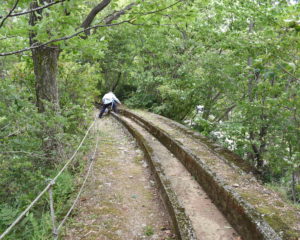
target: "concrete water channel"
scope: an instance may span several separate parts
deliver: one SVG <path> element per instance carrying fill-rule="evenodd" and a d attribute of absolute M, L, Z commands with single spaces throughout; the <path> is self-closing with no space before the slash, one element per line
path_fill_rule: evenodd
<path fill-rule="evenodd" d="M 300 214 L 299 210 L 283 201 L 276 193 L 264 187 L 253 173 L 253 168 L 245 163 L 239 157 L 195 132 L 171 120 L 158 115 L 143 111 L 122 109 L 119 115 L 114 114 L 98 121 L 99 127 L 102 131 L 103 146 L 99 158 L 100 162 L 94 174 L 98 176 L 83 199 L 82 212 L 75 220 L 77 227 L 68 229 L 65 239 L 92 239 L 165 240 L 170 239 L 197 240 L 277 240 L 281 239 L 298 240 L 299 232 Z M 127 136 L 122 125 L 126 128 L 133 138 Z"/>
<path fill-rule="evenodd" d="M 160 191 L 164 204 L 168 210 L 178 239 L 196 239 L 219 240 L 226 239 L 230 240 L 241 239 L 234 229 L 219 210 L 216 207 L 203 189 L 179 160 L 164 146 L 145 129 L 129 118 L 123 117 L 119 118 L 132 134 L 137 138 L 140 145 L 146 153 L 148 161 L 151 166 L 152 172 L 154 172 L 156 181 Z"/>

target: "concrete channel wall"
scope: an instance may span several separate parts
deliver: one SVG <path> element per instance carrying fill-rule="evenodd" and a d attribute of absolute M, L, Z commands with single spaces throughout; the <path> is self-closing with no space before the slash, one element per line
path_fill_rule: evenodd
<path fill-rule="evenodd" d="M 255 210 L 253 206 L 248 203 L 235 192 L 231 187 L 227 185 L 210 170 L 209 167 L 204 164 L 199 157 L 194 155 L 190 150 L 185 147 L 179 142 L 173 139 L 165 132 L 139 116 L 128 110 L 123 110 L 122 113 L 125 116 L 130 118 L 143 126 L 177 157 L 208 194 L 211 199 L 232 225 L 244 240 L 281 240 L 281 239 L 274 230 L 270 227 L 268 223 L 263 220 L 259 213 Z"/>
<path fill-rule="evenodd" d="M 197 240 L 196 236 L 190 220 L 185 213 L 184 209 L 183 209 L 178 200 L 176 195 L 173 191 L 170 185 L 169 180 L 165 177 L 164 172 L 156 156 L 154 151 L 141 134 L 137 131 L 127 122 L 116 114 L 112 113 L 114 117 L 128 129 L 128 130 L 134 137 L 143 151 L 153 174 L 154 178 L 160 192 L 160 195 L 165 206 L 169 214 L 176 236 L 178 240 Z"/>
<path fill-rule="evenodd" d="M 258 179 L 262 176 L 258 175 L 260 174 L 255 167 L 254 167 L 249 163 L 243 159 L 238 155 L 230 150 L 225 148 L 209 139 L 209 138 L 205 137 L 198 132 L 195 131 L 175 121 L 169 119 L 165 117 L 159 115 L 159 118 L 165 121 L 171 122 L 171 125 L 174 126 L 181 131 L 199 140 L 206 145 L 209 151 L 216 155 L 233 168 L 239 171 L 238 167 L 244 171 L 244 172 L 253 174 Z"/>

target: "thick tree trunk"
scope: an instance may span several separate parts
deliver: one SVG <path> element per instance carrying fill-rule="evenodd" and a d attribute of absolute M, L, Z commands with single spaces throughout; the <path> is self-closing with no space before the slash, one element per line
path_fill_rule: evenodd
<path fill-rule="evenodd" d="M 32 50 L 32 56 L 36 83 L 35 87 L 36 93 L 36 103 L 39 113 L 47 112 L 51 115 L 59 114 L 60 110 L 59 103 L 58 86 L 56 76 L 57 76 L 58 66 L 59 48 L 56 46 L 44 46 Z M 43 149 L 47 156 L 47 160 L 44 164 L 52 165 L 58 161 L 57 153 L 61 153 L 61 145 L 57 137 L 62 130 L 61 126 L 57 124 L 50 126 L 45 122 L 41 136 L 43 143 Z M 29 24 L 34 27 L 43 18 L 43 11 L 38 11 L 38 15 L 34 12 L 30 14 Z M 29 37 L 31 46 L 38 43 L 35 38 L 36 33 L 32 31 Z M 31 8 L 35 8 L 39 6 L 38 1 L 33 1 L 31 4 Z M 48 3 L 51 0 L 41 0 L 40 4 Z"/>
<path fill-rule="evenodd" d="M 50 104 L 52 110 L 59 111 L 59 104 L 58 89 L 56 77 L 58 68 L 57 68 L 59 52 L 59 48 L 56 46 L 44 46 L 32 50 L 32 57 L 34 66 L 34 70 L 36 81 L 36 93 L 37 105 L 39 112 L 45 112 L 45 104 Z M 29 24 L 34 27 L 38 22 L 42 20 L 43 16 L 43 11 L 39 10 L 30 14 Z M 41 0 L 39 2 L 34 0 L 31 4 L 32 9 L 39 7 L 39 3 L 43 4 L 51 2 L 51 0 Z M 31 46 L 38 43 L 35 38 L 36 36 L 36 32 L 32 31 L 29 37 Z"/>
<path fill-rule="evenodd" d="M 36 81 L 36 93 L 38 112 L 54 111 L 55 114 L 59 114 L 59 105 L 58 86 L 56 78 L 58 69 L 59 48 L 55 46 L 44 46 L 32 50 L 32 56 Z M 49 127 L 46 123 L 43 133 L 43 144 L 44 151 L 48 154 L 49 160 L 53 160 L 53 153 L 60 152 L 61 146 L 57 140 L 57 134 L 62 131 L 61 126 L 58 125 Z M 97 14 L 105 8 L 112 0 L 101 0 L 103 1 L 93 8 L 81 25 L 81 27 L 85 29 L 89 27 Z M 43 18 L 43 10 L 30 13 L 29 25 L 33 26 L 37 25 L 39 21 Z M 52 2 L 52 0 L 33 0 L 31 4 L 32 9 L 36 8 L 40 5 Z M 31 46 L 38 43 L 35 38 L 36 36 L 36 32 L 32 31 L 29 37 Z M 125 13 L 125 11 L 117 15 L 110 20 L 112 21 Z M 131 7 L 129 4 L 129 8 L 124 10 L 129 10 Z"/>
<path fill-rule="evenodd" d="M 34 70 L 36 82 L 36 104 L 39 112 L 41 113 L 46 112 L 51 114 L 49 115 L 58 115 L 60 111 L 59 103 L 58 86 L 56 77 L 58 69 L 57 68 L 59 52 L 59 47 L 43 47 L 32 50 L 32 57 L 34 66 Z M 62 132 L 62 127 L 58 123 L 54 125 L 50 126 L 45 122 L 41 136 L 43 140 L 42 146 L 47 157 L 47 161 L 43 164 L 51 165 L 59 162 L 59 155 L 61 155 L 62 150 L 62 146 L 58 139 L 58 134 Z"/>
<path fill-rule="evenodd" d="M 39 112 L 45 112 L 45 104 L 49 104 L 52 110 L 59 113 L 59 102 L 58 89 L 56 77 L 57 73 L 57 66 L 58 62 L 59 50 L 57 47 L 43 47 L 32 50 L 32 57 L 34 65 L 34 69 L 36 80 L 36 94 L 37 102 L 36 102 Z"/>

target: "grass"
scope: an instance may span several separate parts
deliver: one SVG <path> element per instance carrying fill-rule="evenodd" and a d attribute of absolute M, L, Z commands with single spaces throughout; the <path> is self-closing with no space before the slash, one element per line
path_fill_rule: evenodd
<path fill-rule="evenodd" d="M 152 226 L 145 226 L 144 229 L 144 235 L 147 236 L 152 236 L 154 234 L 154 230 L 153 230 Z"/>

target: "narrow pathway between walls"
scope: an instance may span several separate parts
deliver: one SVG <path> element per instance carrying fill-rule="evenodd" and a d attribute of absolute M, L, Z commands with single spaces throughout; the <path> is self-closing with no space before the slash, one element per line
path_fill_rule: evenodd
<path fill-rule="evenodd" d="M 99 132 L 99 145 L 97 156 L 92 175 L 76 209 L 73 217 L 66 228 L 63 239 L 68 240 L 77 240 L 81 239 L 92 240 L 139 240 L 143 239 L 154 240 L 167 240 L 176 239 L 170 225 L 168 215 L 160 199 L 158 192 L 155 188 L 154 179 L 152 179 L 150 171 L 141 151 L 132 136 L 115 120 L 110 116 L 97 120 Z"/>
<path fill-rule="evenodd" d="M 134 128 L 143 136 L 154 151 L 157 160 L 160 163 L 166 178 L 168 179 L 172 188 L 176 195 L 181 206 L 191 221 L 192 226 L 195 232 L 196 239 L 201 240 L 241 240 L 240 236 L 239 236 L 226 219 L 213 203 L 205 192 L 175 156 L 168 150 L 155 138 L 143 128 L 129 118 L 122 116 L 123 119 Z"/>

